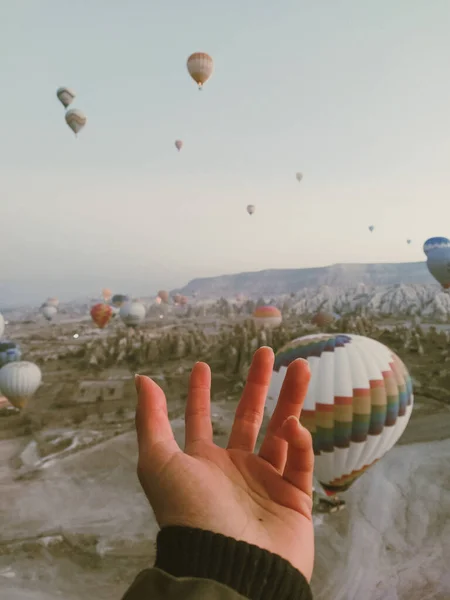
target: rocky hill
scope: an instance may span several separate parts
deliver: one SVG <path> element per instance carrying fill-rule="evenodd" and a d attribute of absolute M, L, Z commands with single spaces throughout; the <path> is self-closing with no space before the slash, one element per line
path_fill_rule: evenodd
<path fill-rule="evenodd" d="M 450 295 L 446 293 L 437 285 L 410 285 L 399 284 L 391 286 L 360 286 L 356 288 L 349 288 L 325 286 L 318 288 L 308 288 L 300 291 L 292 298 L 289 294 L 285 298 L 284 303 L 297 314 L 311 313 L 321 310 L 343 314 L 349 314 L 362 312 L 368 315 L 402 317 L 415 315 L 439 321 L 447 321 L 450 316 Z M 276 303 L 280 304 L 281 297 Z"/>
<path fill-rule="evenodd" d="M 202 297 L 230 297 L 240 293 L 248 296 L 255 297 L 297 292 L 303 289 L 321 286 L 337 287 L 380 286 L 399 284 L 430 284 L 435 282 L 428 271 L 425 262 L 416 262 L 412 263 L 340 264 L 323 267 L 295 269 L 274 269 L 205 278 L 192 279 L 185 287 L 173 291 L 188 296 L 196 294 Z"/>

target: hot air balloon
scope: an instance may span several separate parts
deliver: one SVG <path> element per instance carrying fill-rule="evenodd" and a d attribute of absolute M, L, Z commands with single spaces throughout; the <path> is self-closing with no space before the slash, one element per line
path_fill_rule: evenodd
<path fill-rule="evenodd" d="M 319 327 L 326 327 L 330 325 L 334 322 L 335 318 L 335 316 L 331 313 L 324 311 L 320 311 L 314 315 L 311 321 L 312 323 L 313 324 Z"/>
<path fill-rule="evenodd" d="M 187 64 L 187 68 L 189 73 L 192 78 L 198 85 L 199 90 L 201 90 L 203 85 L 212 76 L 214 69 L 213 59 L 208 54 L 201 52 L 197 52 L 188 57 Z"/>
<path fill-rule="evenodd" d="M 11 362 L 20 361 L 22 354 L 20 349 L 18 345 L 14 342 L 4 340 L 0 342 L 0 368 L 6 364 Z"/>
<path fill-rule="evenodd" d="M 102 297 L 105 303 L 110 301 L 112 296 L 112 292 L 111 290 L 107 288 L 103 288 L 102 291 Z"/>
<path fill-rule="evenodd" d="M 169 293 L 165 290 L 159 290 L 158 292 L 158 296 L 164 303 L 168 303 L 169 301 Z"/>
<path fill-rule="evenodd" d="M 303 178 L 303 174 L 301 172 L 297 172 L 296 174 L 296 178 L 298 182 L 301 182 Z"/>
<path fill-rule="evenodd" d="M 181 295 L 179 300 L 179 304 L 182 305 L 187 305 L 188 303 L 188 298 L 186 296 L 182 295 Z"/>
<path fill-rule="evenodd" d="M 176 140 L 175 142 L 175 146 L 179 152 L 182 149 L 183 145 L 183 141 L 181 140 Z"/>
<path fill-rule="evenodd" d="M 5 328 L 5 323 L 3 315 L 0 312 L 0 338 L 1 338 L 4 332 Z"/>
<path fill-rule="evenodd" d="M 450 240 L 444 237 L 433 237 L 425 241 L 423 248 L 425 254 L 427 257 L 432 250 L 450 248 Z"/>
<path fill-rule="evenodd" d="M 131 327 L 135 327 L 141 323 L 145 319 L 146 310 L 143 304 L 139 302 L 134 301 L 132 302 L 128 302 L 123 305 L 120 310 L 120 316 L 122 320 L 127 326 Z"/>
<path fill-rule="evenodd" d="M 86 125 L 87 119 L 83 112 L 77 109 L 72 109 L 66 112 L 65 119 L 67 124 L 72 130 L 76 136 L 80 132 L 82 128 Z"/>
<path fill-rule="evenodd" d="M 112 317 L 114 313 L 113 309 L 110 305 L 103 303 L 97 303 L 91 308 L 90 313 L 93 320 L 96 325 L 101 329 L 102 329 L 108 324 Z"/>
<path fill-rule="evenodd" d="M 56 93 L 57 97 L 62 104 L 63 104 L 64 108 L 67 108 L 73 101 L 76 95 L 74 91 L 69 88 L 65 87 L 60 87 L 57 91 Z"/>
<path fill-rule="evenodd" d="M 0 369 L 0 390 L 13 406 L 22 409 L 26 406 L 27 402 L 34 394 L 41 383 L 42 377 L 41 371 L 37 365 L 33 363 L 25 361 L 13 362 L 7 364 Z"/>
<path fill-rule="evenodd" d="M 279 326 L 282 321 L 282 315 L 280 311 L 277 307 L 268 305 L 266 306 L 260 306 L 256 308 L 254 312 L 252 317 L 254 322 L 258 326 L 269 328 L 273 328 Z"/>
<path fill-rule="evenodd" d="M 130 300 L 129 296 L 121 294 L 117 294 L 113 296 L 112 297 L 111 302 L 114 307 L 119 308 L 126 302 Z"/>
<path fill-rule="evenodd" d="M 254 214 L 255 210 L 255 206 L 253 205 L 248 205 L 247 207 L 247 211 L 249 215 L 250 215 Z"/>
<path fill-rule="evenodd" d="M 42 308 L 42 313 L 46 320 L 51 321 L 53 318 L 57 313 L 58 312 L 56 307 L 51 305 L 45 304 L 44 304 Z"/>
<path fill-rule="evenodd" d="M 52 306 L 56 307 L 57 309 L 59 306 L 59 299 L 55 297 L 51 297 L 46 299 L 45 305 Z"/>
<path fill-rule="evenodd" d="M 424 252 L 427 256 L 427 266 L 430 273 L 441 285 L 446 290 L 450 289 L 450 240 L 443 238 L 430 238 L 425 243 L 423 248 Z"/>
<path fill-rule="evenodd" d="M 370 225 L 368 228 L 370 232 L 373 232 L 375 228 L 373 225 Z"/>
<path fill-rule="evenodd" d="M 413 409 L 413 392 L 411 379 L 405 366 L 398 356 L 387 347 L 375 340 L 358 335 L 336 334 L 318 334 L 297 338 L 280 349 L 275 356 L 274 369 L 266 403 L 269 414 L 274 411 L 288 365 L 297 358 L 307 359 L 311 372 L 311 378 L 300 421 L 312 434 L 315 459 L 315 475 L 325 491 L 330 496 L 344 491 L 395 444 L 405 429 Z"/>
<path fill-rule="evenodd" d="M 408 239 L 406 240 L 408 245 L 410 245 L 412 241 L 411 239 Z"/>

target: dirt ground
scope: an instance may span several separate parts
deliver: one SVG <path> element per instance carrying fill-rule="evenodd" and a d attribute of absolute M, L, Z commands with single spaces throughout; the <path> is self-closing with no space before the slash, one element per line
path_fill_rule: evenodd
<path fill-rule="evenodd" d="M 125 368 L 108 370 L 101 373 L 101 380 L 121 382 L 119 395 L 106 412 L 102 402 L 78 403 L 80 373 L 73 370 L 69 361 L 49 355 L 43 367 L 45 384 L 29 417 L 10 415 L 0 419 L 0 597 L 9 600 L 103 599 L 120 598 L 139 570 L 152 564 L 157 525 L 136 478 L 136 445 L 133 424 L 134 395 L 131 372 Z M 316 544 L 316 563 L 312 584 L 315 600 L 449 600 L 450 583 L 447 558 L 450 552 L 450 406 L 422 395 L 418 396 L 413 416 L 399 444 L 346 492 L 347 509 L 338 513 L 315 516 Z M 214 381 L 215 399 L 212 410 L 217 443 L 225 446 L 238 396 L 238 388 L 229 389 L 227 378 L 216 377 Z M 191 361 L 181 362 L 175 379 L 164 369 L 154 371 L 168 394 L 176 438 L 183 444 L 183 396 Z M 36 353 L 50 353 L 47 343 L 51 335 L 33 328 L 34 342 L 23 334 L 24 345 Z M 69 344 L 67 336 L 61 335 L 61 345 Z M 91 381 L 96 377 L 90 372 L 83 379 Z M 64 402 L 69 397 L 77 401 Z"/>

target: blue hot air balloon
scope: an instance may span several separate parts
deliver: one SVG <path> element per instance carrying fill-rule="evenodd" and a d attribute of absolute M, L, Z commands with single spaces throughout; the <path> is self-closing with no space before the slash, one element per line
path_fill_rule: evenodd
<path fill-rule="evenodd" d="M 6 364 L 11 362 L 20 361 L 22 354 L 20 349 L 16 343 L 6 340 L 0 341 L 0 368 Z"/>
<path fill-rule="evenodd" d="M 441 285 L 446 290 L 450 288 L 450 240 L 443 237 L 435 237 L 429 239 L 424 243 L 423 250 L 427 257 L 427 266 L 430 273 Z"/>
<path fill-rule="evenodd" d="M 428 256 L 431 251 L 437 249 L 446 248 L 450 248 L 450 240 L 444 237 L 432 237 L 425 241 L 423 248 L 424 253 Z"/>

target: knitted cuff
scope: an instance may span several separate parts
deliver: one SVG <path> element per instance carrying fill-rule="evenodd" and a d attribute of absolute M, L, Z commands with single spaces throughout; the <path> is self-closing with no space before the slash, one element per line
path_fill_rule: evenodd
<path fill-rule="evenodd" d="M 287 561 L 277 555 L 253 545 L 226 536 L 201 529 L 177 526 L 167 526 L 158 533 L 156 562 L 154 566 L 176 577 L 195 577 L 215 580 L 233 589 L 242 595 L 252 600 L 312 600 L 312 593 L 306 578 Z"/>

